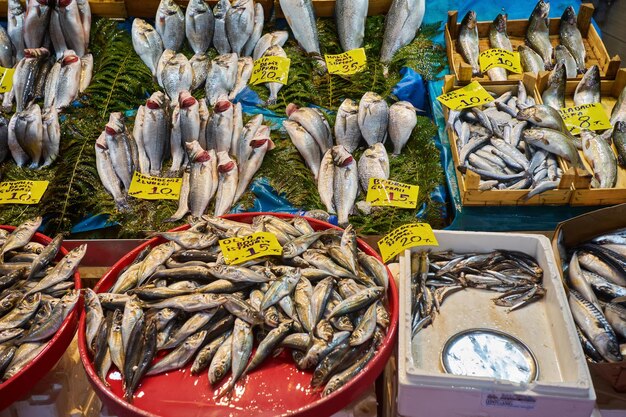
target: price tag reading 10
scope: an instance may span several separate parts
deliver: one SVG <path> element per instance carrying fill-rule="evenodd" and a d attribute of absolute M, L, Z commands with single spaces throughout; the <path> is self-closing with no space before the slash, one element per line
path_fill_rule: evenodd
<path fill-rule="evenodd" d="M 179 200 L 180 192 L 182 185 L 182 178 L 170 178 L 152 177 L 144 175 L 136 171 L 133 176 L 132 181 L 127 194 L 135 198 L 149 200 Z"/>
<path fill-rule="evenodd" d="M 520 54 L 517 52 L 513 52 L 498 48 L 494 48 L 482 52 L 479 57 L 480 68 L 483 73 L 494 67 L 504 68 L 514 73 L 522 73 L 523 71 L 521 65 Z"/>
<path fill-rule="evenodd" d="M 405 250 L 417 246 L 438 246 L 438 243 L 430 225 L 426 223 L 413 223 L 398 227 L 386 235 L 377 243 L 383 260 L 386 263 Z"/>
<path fill-rule="evenodd" d="M 460 110 L 478 106 L 492 102 L 495 99 L 476 81 L 475 81 L 462 88 L 446 93 L 438 97 L 437 100 L 447 107 L 452 110 Z"/>
<path fill-rule="evenodd" d="M 38 204 L 45 192 L 49 184 L 49 181 L 34 181 L 24 180 L 22 181 L 14 181 L 0 182 L 0 204 L 22 204 L 31 205 Z"/>

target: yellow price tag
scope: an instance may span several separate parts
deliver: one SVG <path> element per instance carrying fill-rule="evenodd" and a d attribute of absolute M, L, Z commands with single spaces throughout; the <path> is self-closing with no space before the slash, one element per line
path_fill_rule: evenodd
<path fill-rule="evenodd" d="M 235 265 L 243 263 L 247 261 L 267 256 L 279 256 L 283 254 L 283 249 L 274 234 L 266 232 L 258 232 L 251 235 L 243 237 L 239 237 L 221 240 L 219 242 L 226 264 L 231 265 Z"/>
<path fill-rule="evenodd" d="M 4 93 L 12 89 L 13 81 L 13 75 L 15 71 L 15 68 L 8 68 L 0 67 L 0 93 Z"/>
<path fill-rule="evenodd" d="M 263 57 L 255 61 L 253 71 L 250 82 L 251 85 L 256 85 L 261 83 L 274 82 L 279 83 L 284 85 L 287 84 L 290 66 L 290 59 L 288 58 L 276 56 L 271 56 L 267 57 Z"/>
<path fill-rule="evenodd" d="M 447 93 L 437 97 L 437 100 L 447 107 L 453 110 L 461 110 L 467 108 L 479 106 L 494 101 L 494 99 L 476 80 L 464 87 Z"/>
<path fill-rule="evenodd" d="M 325 59 L 328 69 L 329 74 L 344 75 L 352 75 L 360 72 L 364 70 L 366 65 L 367 60 L 364 48 L 360 48 L 352 50 L 336 55 L 325 55 Z"/>
<path fill-rule="evenodd" d="M 366 200 L 373 206 L 389 206 L 403 208 L 416 208 L 419 190 L 419 186 L 401 183 L 394 181 L 376 178 L 370 178 Z"/>
<path fill-rule="evenodd" d="M 135 171 L 132 180 L 128 193 L 131 196 L 135 198 L 149 200 L 178 200 L 182 184 L 182 178 L 165 178 L 148 176 Z"/>
<path fill-rule="evenodd" d="M 485 72 L 492 68 L 497 67 L 506 69 L 514 73 L 522 74 L 523 70 L 521 65 L 520 54 L 517 52 L 512 52 L 504 49 L 494 48 L 482 52 L 479 56 L 480 71 Z"/>
<path fill-rule="evenodd" d="M 611 127 L 610 121 L 601 103 L 594 103 L 592 104 L 587 104 L 561 109 L 560 112 L 561 116 L 570 132 L 575 135 L 580 133 L 582 129 L 593 130 L 601 130 L 610 129 Z"/>
<path fill-rule="evenodd" d="M 417 246 L 438 246 L 438 243 L 430 225 L 426 223 L 414 223 L 404 225 L 397 228 L 383 237 L 378 243 L 379 250 L 385 263 L 392 259 L 406 249 Z"/>
<path fill-rule="evenodd" d="M 39 203 L 49 184 L 49 181 L 35 181 L 24 180 L 20 181 L 14 181 L 0 182 L 0 204 L 21 204 L 34 205 Z"/>

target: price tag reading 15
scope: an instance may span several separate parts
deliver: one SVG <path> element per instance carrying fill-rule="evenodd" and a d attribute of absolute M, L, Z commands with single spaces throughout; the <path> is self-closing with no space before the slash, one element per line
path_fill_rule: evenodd
<path fill-rule="evenodd" d="M 147 176 L 135 171 L 128 193 L 131 196 L 135 198 L 149 200 L 179 200 L 180 192 L 182 185 L 182 178 L 164 178 Z"/>
<path fill-rule="evenodd" d="M 467 108 L 479 106 L 494 101 L 494 98 L 476 81 L 475 81 L 462 88 L 446 93 L 438 97 L 437 100 L 450 109 L 455 110 L 461 110 Z"/>
<path fill-rule="evenodd" d="M 263 57 L 255 61 L 253 71 L 250 82 L 251 85 L 256 85 L 261 83 L 274 82 L 279 83 L 284 85 L 287 84 L 290 67 L 290 59 L 285 57 L 275 56 L 266 56 L 268 57 Z"/>
<path fill-rule="evenodd" d="M 34 181 L 24 180 L 22 181 L 14 181 L 0 182 L 0 204 L 22 204 L 31 205 L 38 204 L 45 192 L 49 184 L 49 181 Z"/>
<path fill-rule="evenodd" d="M 239 238 L 233 238 L 220 240 L 219 244 L 223 254 L 226 264 L 231 265 L 237 265 L 247 261 L 267 256 L 277 256 L 282 255 L 283 250 L 275 235 L 267 232 L 258 232 L 251 235 Z"/>
<path fill-rule="evenodd" d="M 398 227 L 383 237 L 378 243 L 379 249 L 384 262 L 386 263 L 405 250 L 412 247 L 421 246 L 438 246 L 438 243 L 430 225 L 426 223 L 413 223 Z"/>
<path fill-rule="evenodd" d="M 373 206 L 389 206 L 403 208 L 416 208 L 418 196 L 419 187 L 415 185 L 406 184 L 394 181 L 377 178 L 370 178 L 366 199 Z"/>

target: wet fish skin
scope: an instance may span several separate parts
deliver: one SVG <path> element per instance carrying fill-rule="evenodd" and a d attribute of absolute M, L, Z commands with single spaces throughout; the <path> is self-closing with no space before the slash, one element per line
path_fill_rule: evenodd
<path fill-rule="evenodd" d="M 280 0 L 280 6 L 291 29 L 295 38 L 301 47 L 309 54 L 315 57 L 319 65 L 324 72 L 326 71 L 326 66 L 324 61 L 321 57 L 315 14 L 313 7 L 312 0 Z"/>
<path fill-rule="evenodd" d="M 518 51 L 520 54 L 521 63 L 524 71 L 528 72 L 532 72 L 533 74 L 537 74 L 545 69 L 544 65 L 543 60 L 540 55 L 536 53 L 533 49 L 528 46 L 524 45 L 518 45 Z"/>
<path fill-rule="evenodd" d="M 464 17 L 461 24 L 458 41 L 460 52 L 464 59 L 472 68 L 473 75 L 477 76 L 481 74 L 480 65 L 479 67 L 478 58 L 480 53 L 478 41 L 477 17 L 474 11 L 470 10 Z"/>
<path fill-rule="evenodd" d="M 338 221 L 340 225 L 344 226 L 348 224 L 348 217 L 355 203 L 359 187 L 359 181 L 356 160 L 341 146 L 332 147 L 335 167 L 334 171 L 333 190 L 333 200 L 338 216 Z"/>
<path fill-rule="evenodd" d="M 227 152 L 218 152 L 217 156 L 218 160 L 218 164 L 219 180 L 216 197 L 215 209 L 214 216 L 220 216 L 227 213 L 235 203 L 234 199 L 239 179 L 237 163 L 230 158 Z"/>
<path fill-rule="evenodd" d="M 189 206 L 192 216 L 198 218 L 204 214 L 217 189 L 218 182 L 217 169 L 217 159 L 214 150 L 206 151 L 201 150 L 194 156 L 190 156 L 191 162 L 190 183 Z M 189 154 L 189 149 L 194 146 L 199 147 L 198 141 L 185 144 Z"/>
<path fill-rule="evenodd" d="M 278 97 L 278 93 L 282 88 L 283 84 L 274 82 L 266 83 L 266 85 L 270 92 L 267 102 L 268 105 L 273 105 L 277 103 Z M 266 57 L 274 56 L 286 58 L 287 55 L 283 48 L 279 45 L 273 45 L 265 51 L 263 56 Z"/>
<path fill-rule="evenodd" d="M 318 191 L 322 202 L 325 206 L 328 213 L 335 213 L 336 210 L 333 198 L 334 188 L 334 172 L 335 168 L 333 158 L 333 151 L 331 147 L 323 156 L 320 165 L 317 182 Z"/>
<path fill-rule="evenodd" d="M 193 80 L 193 70 L 189 61 L 183 54 L 179 53 L 168 60 L 163 67 L 160 76 L 161 81 L 160 85 L 165 91 L 171 100 L 177 100 L 181 92 L 185 90 L 190 90 Z"/>
<path fill-rule="evenodd" d="M 618 121 L 615 125 L 613 131 L 612 140 L 614 145 L 617 150 L 618 154 L 617 160 L 619 165 L 622 167 L 626 167 L 626 122 Z"/>
<path fill-rule="evenodd" d="M 288 39 L 289 35 L 287 31 L 274 31 L 276 32 L 267 33 L 260 38 L 257 43 L 252 54 L 253 60 L 256 60 L 262 57 L 268 49 L 272 46 L 277 45 L 282 47 Z"/>
<path fill-rule="evenodd" d="M 231 331 L 227 331 L 213 340 L 199 351 L 195 358 L 191 368 L 191 373 L 196 376 L 210 366 L 211 362 L 219 348 L 231 334 Z"/>
<path fill-rule="evenodd" d="M 185 29 L 186 37 L 195 54 L 205 53 L 212 43 L 215 24 L 215 20 L 211 8 L 202 0 L 192 0 L 189 4 L 185 12 Z"/>
<path fill-rule="evenodd" d="M 553 49 L 549 37 L 549 21 L 548 16 L 550 9 L 550 4 L 540 0 L 535 7 L 529 19 L 529 24 L 526 35 L 526 40 L 529 46 L 542 57 L 544 63 L 544 67 L 547 71 L 552 69 L 552 61 Z"/>
<path fill-rule="evenodd" d="M 389 132 L 389 136 L 394 147 L 393 155 L 399 155 L 406 144 L 409 140 L 417 123 L 417 117 L 414 106 L 411 103 L 403 101 L 399 101 L 390 106 L 389 111 L 389 124 L 388 128 Z"/>
<path fill-rule="evenodd" d="M 532 128 L 524 131 L 523 133 L 523 137 L 526 142 L 530 144 L 546 150 L 562 157 L 576 167 L 582 167 L 576 148 L 568 136 L 560 132 L 544 128 Z"/>
<path fill-rule="evenodd" d="M 163 43 L 159 34 L 154 27 L 141 18 L 135 18 L 133 22 L 131 31 L 133 46 L 136 52 L 150 70 L 154 76 L 156 72 L 157 65 L 164 49 Z"/>
<path fill-rule="evenodd" d="M 20 1 L 21 0 L 8 0 L 7 27 L 7 32 L 10 38 L 15 51 L 16 60 L 21 60 L 24 56 L 25 45 L 24 38 L 24 22 L 26 15 L 25 11 Z"/>
<path fill-rule="evenodd" d="M 125 355 L 124 350 L 122 334 L 122 328 L 123 312 L 117 308 L 113 314 L 108 336 L 108 345 L 111 355 L 111 359 L 121 373 L 124 368 L 124 359 Z"/>
<path fill-rule="evenodd" d="M 206 335 L 206 330 L 204 330 L 194 334 L 185 340 L 185 342 L 175 348 L 162 359 L 150 368 L 146 375 L 154 375 L 165 372 L 178 369 L 184 367 L 191 359 L 197 350 L 198 350 Z"/>
<path fill-rule="evenodd" d="M 51 108 L 44 111 L 42 115 L 42 134 L 43 132 L 42 141 L 42 168 L 49 166 L 55 161 L 59 154 L 59 150 L 61 138 L 61 133 L 57 110 L 55 108 Z"/>
<path fill-rule="evenodd" d="M 358 122 L 361 133 L 366 142 L 370 146 L 378 142 L 385 143 L 387 136 L 389 117 L 389 107 L 384 99 L 378 94 L 371 92 L 367 92 L 362 98 L 359 104 Z"/>
<path fill-rule="evenodd" d="M 415 37 L 417 32 L 421 25 L 425 12 L 426 4 L 425 0 L 394 0 L 385 19 L 385 29 L 381 51 L 381 62 L 385 64 L 389 63 L 397 51 L 404 46 L 408 45 Z"/>
<path fill-rule="evenodd" d="M 384 292 L 384 287 L 370 287 L 372 288 L 367 288 L 356 294 L 344 300 L 335 307 L 329 316 L 330 318 L 350 313 L 366 307 L 375 302 Z"/>
<path fill-rule="evenodd" d="M 584 74 L 577 86 L 574 95 L 574 105 L 577 106 L 587 104 L 599 103 L 601 101 L 600 84 L 600 72 L 597 65 L 592 65 Z"/>
<path fill-rule="evenodd" d="M 249 38 L 245 44 L 242 51 L 242 55 L 245 57 L 251 57 L 257 44 L 263 33 L 265 17 L 265 13 L 263 7 L 261 3 L 255 3 L 254 8 L 254 22 L 252 32 Z"/>
<path fill-rule="evenodd" d="M 215 145 L 216 152 L 229 152 L 232 141 L 234 126 L 233 120 L 234 116 L 235 106 L 224 96 L 219 99 L 215 105 L 213 113 L 209 122 L 207 134 Z"/>
<path fill-rule="evenodd" d="M 368 148 L 362 155 L 358 163 L 358 172 L 361 188 L 364 190 L 368 190 L 370 179 L 388 179 L 390 174 L 389 159 L 386 149 L 382 143 L 376 143 Z"/>
<path fill-rule="evenodd" d="M 238 65 L 237 76 L 235 84 L 228 96 L 229 101 L 234 101 L 238 95 L 240 93 L 246 88 L 253 72 L 253 68 L 254 64 L 252 58 L 248 57 L 241 57 L 238 61 Z M 233 136 L 233 146 L 235 139 Z M 235 148 L 231 146 L 231 149 L 235 149 Z"/>
<path fill-rule="evenodd" d="M 9 35 L 4 27 L 0 30 L 0 65 L 6 68 L 12 68 L 14 60 L 13 55 L 13 46 Z"/>
<path fill-rule="evenodd" d="M 334 131 L 337 145 L 342 145 L 351 153 L 357 149 L 362 137 L 358 121 L 359 107 L 355 101 L 351 99 L 345 99 L 342 103 L 338 110 L 334 128 Z"/>
<path fill-rule="evenodd" d="M 585 63 L 586 57 L 586 53 L 582 37 L 577 25 L 577 18 L 574 10 L 572 6 L 568 6 L 564 11 L 561 17 L 559 31 L 562 46 L 563 44 L 574 58 L 577 66 L 578 72 L 584 73 L 586 68 Z"/>
<path fill-rule="evenodd" d="M 332 134 L 331 129 L 323 113 L 319 109 L 308 107 L 299 107 L 294 104 L 288 104 L 286 111 L 290 121 L 293 121 L 301 125 L 315 140 L 319 147 L 322 154 L 324 153 L 333 146 Z"/>
<path fill-rule="evenodd" d="M 113 198 L 119 211 L 128 211 L 130 208 L 127 202 L 123 184 L 114 171 L 113 165 L 110 153 L 106 144 L 104 132 L 96 142 L 95 148 L 97 172 L 104 187 Z"/>
<path fill-rule="evenodd" d="M 78 6 L 76 0 L 65 0 L 58 3 L 56 9 L 59 15 L 59 21 L 63 35 L 69 49 L 73 50 L 81 58 L 87 51 L 88 37 L 86 40 Z"/>
<path fill-rule="evenodd" d="M 236 0 L 231 6 L 226 15 L 226 32 L 232 52 L 236 53 L 238 56 L 242 54 L 243 49 L 250 37 L 254 28 L 254 4 L 253 0 Z"/>
<path fill-rule="evenodd" d="M 71 312 L 79 301 L 80 293 L 78 290 L 70 290 L 54 307 L 50 315 L 46 320 L 38 322 L 32 327 L 28 331 L 26 335 L 20 339 L 20 343 L 43 341 L 45 341 L 53 336 L 59 329 L 66 318 Z"/>
<path fill-rule="evenodd" d="M 344 51 L 348 51 L 362 47 L 365 31 L 365 22 L 367 17 L 369 2 L 366 0 L 338 0 L 335 5 L 335 12 L 337 27 L 337 31 L 341 47 Z"/>
<path fill-rule="evenodd" d="M 41 108 L 36 104 L 32 103 L 23 111 L 17 113 L 17 117 L 15 129 L 15 137 L 19 145 L 28 156 L 31 163 L 29 167 L 34 169 L 39 167 L 43 151 L 43 125 L 41 112 Z"/>
<path fill-rule="evenodd" d="M 0 331 L 6 330 L 12 328 L 20 327 L 35 315 L 41 303 L 42 296 L 40 292 L 33 294 L 26 294 L 16 307 L 0 318 Z"/>
<path fill-rule="evenodd" d="M 360 359 L 347 369 L 338 374 L 334 375 L 326 385 L 322 394 L 322 396 L 327 396 L 341 387 L 361 371 L 366 364 L 374 357 L 376 350 L 375 346 L 372 346 Z"/>
<path fill-rule="evenodd" d="M 312 172 L 315 179 L 318 179 L 319 168 L 321 161 L 320 148 L 313 137 L 303 126 L 296 122 L 289 120 L 283 122 L 283 126 L 289 135 L 293 143 L 298 150 L 305 161 L 307 166 Z"/>
<path fill-rule="evenodd" d="M 553 108 L 557 111 L 565 107 L 565 91 L 566 79 L 564 63 L 562 62 L 557 62 L 549 76 L 547 86 L 542 95 L 542 99 L 545 105 L 551 106 Z"/>
<path fill-rule="evenodd" d="M 179 51 L 183 44 L 185 37 L 185 17 L 180 7 L 172 0 L 161 0 L 155 18 L 155 27 L 163 42 L 164 48 Z"/>
<path fill-rule="evenodd" d="M 617 178 L 617 160 L 613 151 L 609 143 L 594 133 L 589 131 L 582 131 L 581 133 L 583 148 L 583 153 L 586 159 L 593 169 L 593 175 L 595 182 L 592 180 L 592 187 L 597 188 L 614 188 Z"/>
<path fill-rule="evenodd" d="M 42 221 L 42 217 L 36 217 L 36 218 L 28 220 L 18 225 L 14 231 L 9 234 L 1 248 L 0 253 L 0 260 L 3 260 L 6 253 L 23 247 L 28 243 L 41 225 Z"/>
<path fill-rule="evenodd" d="M 226 19 L 228 12 L 231 7 L 231 4 L 229 0 L 219 0 L 213 10 L 215 21 L 215 25 L 213 43 L 219 54 L 227 54 L 232 51 L 226 31 Z"/>

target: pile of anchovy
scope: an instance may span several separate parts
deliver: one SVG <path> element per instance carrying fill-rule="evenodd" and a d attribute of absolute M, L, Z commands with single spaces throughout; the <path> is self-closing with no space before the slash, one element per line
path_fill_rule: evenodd
<path fill-rule="evenodd" d="M 567 78 L 576 78 L 579 73 L 585 73 L 586 52 L 582 36 L 577 25 L 577 17 L 572 6 L 568 6 L 561 17 L 559 29 L 561 44 L 555 47 L 551 43 L 549 31 L 549 20 L 550 4 L 540 0 L 535 7 L 529 18 L 525 44 L 517 46 L 524 72 L 531 72 L 536 75 L 541 71 L 553 69 L 553 59 L 564 66 L 564 75 L 567 70 Z M 459 50 L 464 60 L 471 66 L 474 75 L 481 75 L 479 60 L 480 51 L 476 12 L 470 10 L 461 21 L 458 40 Z M 499 14 L 494 20 L 490 27 L 489 38 L 490 47 L 502 49 L 513 52 L 513 48 L 507 33 L 507 16 Z M 492 81 L 507 81 L 507 70 L 503 68 L 492 68 L 486 72 Z"/>
<path fill-rule="evenodd" d="M 86 251 L 86 244 L 71 251 L 58 262 L 54 262 L 62 243 L 62 235 L 57 235 L 47 246 L 30 241 L 41 223 L 41 217 L 20 224 L 12 233 L 0 228 L 0 385 L 13 377 L 36 358 L 59 329 L 80 298 L 80 292 L 74 289 L 73 276 Z"/>
<path fill-rule="evenodd" d="M 191 373 L 197 375 L 207 369 L 210 386 L 215 386 L 232 370 L 232 379 L 221 388 L 219 396 L 229 394 L 237 382 L 282 348 L 290 348 L 298 369 L 313 370 L 312 387 L 324 387 L 322 396 L 332 393 L 358 374 L 373 357 L 389 325 L 389 315 L 384 304 L 388 281 L 387 269 L 381 261 L 358 250 L 355 231 L 350 226 L 342 233 L 335 230 L 315 232 L 305 219 L 297 217 L 290 221 L 266 215 L 255 217 L 252 225 L 205 215 L 187 231 L 159 233 L 167 242 L 146 249 L 119 276 L 109 292 L 97 294 L 86 290 L 86 344 L 93 355 L 94 367 L 104 383 L 112 364 L 122 373 L 126 401 L 130 401 L 144 377 L 183 368 L 191 363 Z M 256 233 L 262 231 L 273 233 L 283 247 L 283 255 L 256 259 L 237 266 L 226 265 L 217 240 Z M 158 351 L 168 352 L 160 361 L 153 363 Z M 255 336 L 260 342 L 252 355 Z"/>
<path fill-rule="evenodd" d="M 567 270 L 569 293 L 569 303 L 583 348 L 588 360 L 595 362 L 620 362 L 626 354 L 626 311 L 624 307 L 626 300 L 626 229 L 620 229 L 609 233 L 596 237 L 573 248 Z"/>
<path fill-rule="evenodd" d="M 534 258 L 522 252 L 499 250 L 487 253 L 474 253 L 458 254 L 450 251 L 433 253 L 415 252 L 411 256 L 412 335 L 433 323 L 444 300 L 453 293 L 466 288 L 473 288 L 503 293 L 492 301 L 497 305 L 510 308 L 509 311 L 517 310 L 544 297 L 546 291 L 542 284 L 543 271 Z"/>
<path fill-rule="evenodd" d="M 567 129 L 559 112 L 549 106 L 538 104 L 527 93 L 521 80 L 517 89 L 517 95 L 510 91 L 502 94 L 492 102 L 484 105 L 482 110 L 476 107 L 459 111 L 449 111 L 448 124 L 457 134 L 457 145 L 459 156 L 459 170 L 464 173 L 468 170 L 473 171 L 481 177 L 479 189 L 484 191 L 491 190 L 516 190 L 529 189 L 526 199 L 558 187 L 562 176 L 557 157 L 562 158 L 578 168 L 582 166 L 576 146 L 576 140 Z"/>
<path fill-rule="evenodd" d="M 15 69 L 11 90 L 3 95 L 2 107 L 5 112 L 10 112 L 16 102 L 16 110 L 9 122 L 4 116 L 0 116 L 0 163 L 10 154 L 19 167 L 39 168 L 51 165 L 58 156 L 61 137 L 58 112 L 69 106 L 90 84 L 93 68 L 93 56 L 87 53 L 91 26 L 91 13 L 88 0 L 59 1 L 52 5 L 45 1 L 29 0 L 25 9 L 18 0 L 9 0 L 7 29 L 0 28 L 0 66 Z M 43 101 L 41 105 L 35 102 L 39 100 Z"/>

